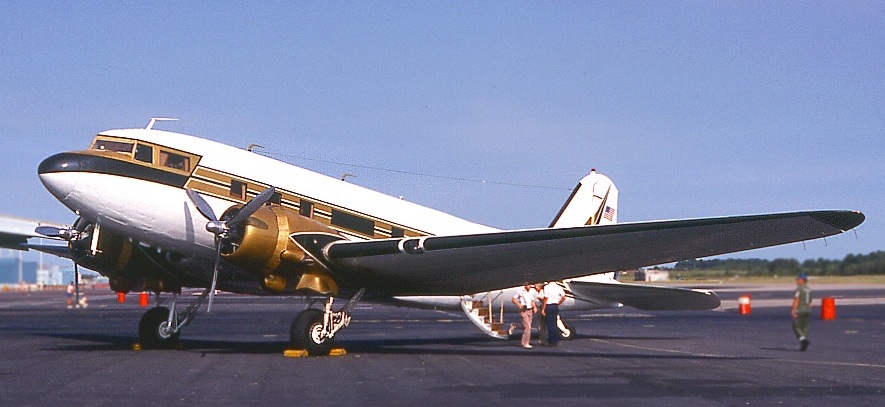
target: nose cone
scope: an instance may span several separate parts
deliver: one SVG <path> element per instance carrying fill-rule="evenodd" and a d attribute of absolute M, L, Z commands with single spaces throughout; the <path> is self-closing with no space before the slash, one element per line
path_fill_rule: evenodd
<path fill-rule="evenodd" d="M 65 198 L 73 191 L 76 185 L 76 173 L 81 171 L 81 165 L 80 156 L 75 153 L 60 153 L 49 157 L 42 161 L 38 168 L 38 173 L 41 181 L 50 193 L 51 193 L 58 199 L 64 202 Z"/>
<path fill-rule="evenodd" d="M 68 152 L 52 155 L 41 162 L 38 168 L 38 174 L 42 176 L 42 175 L 50 173 L 67 172 L 77 172 L 81 170 L 80 161 L 80 155 L 75 153 L 66 153 Z"/>

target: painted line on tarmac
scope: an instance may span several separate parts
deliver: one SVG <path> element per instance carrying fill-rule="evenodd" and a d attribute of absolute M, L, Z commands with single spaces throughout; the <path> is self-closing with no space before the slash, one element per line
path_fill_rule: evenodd
<path fill-rule="evenodd" d="M 813 364 L 822 365 L 839 366 L 862 367 L 868 367 L 881 369 L 885 369 L 885 365 L 861 363 L 840 362 L 818 361 L 799 360 L 791 359 L 773 359 L 771 360 L 786 362 Z"/>
<path fill-rule="evenodd" d="M 594 338 L 590 340 L 593 341 L 607 344 L 622 347 L 639 349 L 659 352 L 683 354 L 700 357 L 715 357 L 720 358 L 731 357 L 731 356 L 716 354 L 700 353 L 696 353 L 687 351 L 683 351 L 671 349 L 665 349 L 634 345 L 615 342 L 599 339 Z"/>
<path fill-rule="evenodd" d="M 835 297 L 835 306 L 879 305 L 885 304 L 885 298 L 879 297 L 853 298 L 845 298 Z M 762 299 L 760 300 L 751 300 L 751 308 L 763 308 L 790 307 L 793 299 Z M 721 302 L 721 308 L 725 310 L 738 309 L 738 300 L 725 300 Z M 819 304 L 819 300 L 815 300 L 815 303 Z"/>
<path fill-rule="evenodd" d="M 593 341 L 621 347 L 632 348 L 659 352 L 683 354 L 700 357 L 714 357 L 723 358 L 732 356 L 715 354 L 699 353 L 669 349 L 663 349 L 643 346 L 626 344 L 599 339 L 590 339 Z M 808 364 L 836 366 L 863 367 L 881 369 L 885 369 L 885 365 L 862 363 L 839 362 L 825 361 L 815 361 L 791 359 L 768 359 L 768 361 L 802 363 Z"/>

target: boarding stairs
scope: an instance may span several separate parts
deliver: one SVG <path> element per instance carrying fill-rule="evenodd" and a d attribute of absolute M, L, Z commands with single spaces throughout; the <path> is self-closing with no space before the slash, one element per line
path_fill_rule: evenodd
<path fill-rule="evenodd" d="M 461 306 L 470 321 L 486 334 L 492 337 L 500 339 L 508 339 L 514 328 L 512 324 L 505 328 L 503 320 L 504 312 L 504 300 L 503 290 L 469 295 L 465 295 L 461 297 Z M 496 301 L 500 302 L 498 306 L 494 306 Z"/>

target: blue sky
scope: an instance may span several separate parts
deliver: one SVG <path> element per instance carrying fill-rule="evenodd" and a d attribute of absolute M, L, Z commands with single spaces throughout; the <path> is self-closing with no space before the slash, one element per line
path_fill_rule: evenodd
<path fill-rule="evenodd" d="M 197 135 L 234 145 L 262 144 L 266 152 L 328 175 L 357 174 L 349 181 L 493 226 L 508 228 L 546 227 L 578 179 L 594 168 L 610 176 L 620 188 L 620 222 L 819 209 L 861 209 L 868 219 L 856 232 L 820 241 L 742 253 L 731 257 L 833 258 L 885 249 L 885 163 L 885 29 L 885 2 L 625 2 L 153 2 L 102 2 L 6 1 L 0 10 L 0 161 L 6 192 L 0 196 L 0 213 L 65 222 L 75 218 L 43 189 L 35 173 L 39 161 L 55 152 L 85 148 L 96 133 L 107 128 L 143 127 L 152 116 L 172 116 L 181 120 L 156 127 Z M 365 166 L 494 182 L 466 182 L 370 169 Z M 500 185 L 495 182 L 542 186 L 546 188 Z"/>

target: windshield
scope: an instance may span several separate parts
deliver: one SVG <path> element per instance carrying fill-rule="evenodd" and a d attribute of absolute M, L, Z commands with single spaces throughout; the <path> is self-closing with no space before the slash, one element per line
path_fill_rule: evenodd
<path fill-rule="evenodd" d="M 116 141 L 97 139 L 93 145 L 92 149 L 95 150 L 121 152 L 119 153 L 131 154 L 135 143 L 129 142 Z"/>

